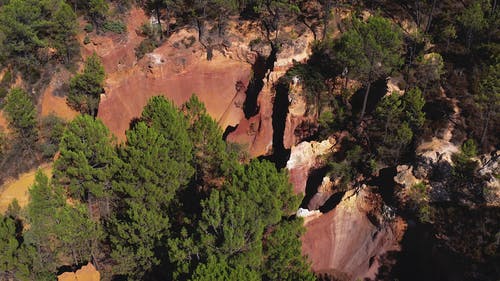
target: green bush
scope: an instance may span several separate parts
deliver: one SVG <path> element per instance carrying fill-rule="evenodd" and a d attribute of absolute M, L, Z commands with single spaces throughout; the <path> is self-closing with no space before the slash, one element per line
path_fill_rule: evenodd
<path fill-rule="evenodd" d="M 126 32 L 126 25 L 121 21 L 106 21 L 103 26 L 103 29 L 106 31 L 115 32 L 113 33 L 121 34 Z"/>
<path fill-rule="evenodd" d="M 85 36 L 84 40 L 83 41 L 84 44 L 86 45 L 90 43 L 91 41 L 89 36 Z"/>
<path fill-rule="evenodd" d="M 141 42 L 138 47 L 135 48 L 135 53 L 137 58 L 140 59 L 146 54 L 151 52 L 158 47 L 158 46 L 157 42 L 151 39 L 147 38 Z"/>
<path fill-rule="evenodd" d="M 153 37 L 154 33 L 154 31 L 150 24 L 148 22 L 141 24 L 140 30 L 143 35 L 149 37 L 149 38 Z"/>
<path fill-rule="evenodd" d="M 252 40 L 249 42 L 249 47 L 252 48 L 261 43 L 262 41 L 262 39 L 261 38 L 257 38 Z"/>
<path fill-rule="evenodd" d="M 93 32 L 94 28 L 95 27 L 91 24 L 89 23 L 85 25 L 84 30 L 88 33 Z"/>
<path fill-rule="evenodd" d="M 462 144 L 461 151 L 452 155 L 453 167 L 453 174 L 457 179 L 464 180 L 471 180 L 474 176 L 474 174 L 478 166 L 478 162 L 471 159 L 473 157 L 477 155 L 477 148 L 475 143 L 471 138 Z"/>
<path fill-rule="evenodd" d="M 420 221 L 424 223 L 428 223 L 432 222 L 432 215 L 433 210 L 428 201 L 428 191 L 429 189 L 427 185 L 422 182 L 413 185 L 410 189 L 408 193 L 411 205 Z"/>
<path fill-rule="evenodd" d="M 468 139 L 468 140 L 464 142 L 461 148 L 464 155 L 469 158 L 473 157 L 477 155 L 477 147 L 473 139 Z"/>

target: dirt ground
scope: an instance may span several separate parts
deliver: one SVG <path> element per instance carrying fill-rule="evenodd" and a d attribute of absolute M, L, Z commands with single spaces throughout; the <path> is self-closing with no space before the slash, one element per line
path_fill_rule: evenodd
<path fill-rule="evenodd" d="M 0 187 L 0 213 L 4 213 L 7 209 L 10 203 L 15 199 L 17 199 L 20 206 L 22 207 L 26 206 L 29 200 L 28 190 L 34 182 L 35 176 L 37 170 L 33 170 L 31 171 L 20 175 L 19 178 L 7 180 L 7 181 L 4 185 Z M 51 177 L 52 173 L 52 164 L 45 164 L 40 167 L 47 176 Z"/>

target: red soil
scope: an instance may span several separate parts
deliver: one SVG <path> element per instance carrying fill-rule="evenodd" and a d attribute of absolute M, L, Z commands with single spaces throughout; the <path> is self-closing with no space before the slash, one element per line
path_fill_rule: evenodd
<path fill-rule="evenodd" d="M 136 60 L 135 49 L 144 38 L 139 35 L 140 26 L 149 20 L 141 9 L 133 8 L 126 19 L 128 35 L 102 36 L 92 35 L 90 44 L 84 45 L 82 52 L 84 57 L 96 52 L 102 59 L 107 75 L 105 87 L 105 95 L 102 96 L 98 116 L 118 138 L 123 140 L 131 120 L 139 116 L 150 97 L 161 94 L 172 100 L 178 105 L 188 100 L 192 94 L 196 94 L 205 105 L 209 114 L 218 121 L 223 130 L 228 125 L 236 125 L 243 117 L 243 113 L 240 107 L 244 99 L 244 87 L 236 87 L 237 83 L 247 86 L 250 75 L 250 64 L 227 58 L 216 52 L 211 62 L 206 60 L 206 53 L 198 42 L 188 48 L 181 43 L 183 39 L 198 35 L 194 30 L 182 30 L 173 35 L 160 47 L 140 60 Z"/>
<path fill-rule="evenodd" d="M 139 116 L 150 97 L 161 94 L 172 100 L 178 105 L 188 100 L 190 96 L 194 93 L 205 103 L 208 113 L 215 119 L 219 121 L 222 129 L 229 124 L 234 125 L 238 123 L 242 116 L 242 110 L 236 107 L 234 99 L 238 99 L 236 85 L 239 80 L 247 85 L 250 72 L 250 65 L 220 57 L 207 61 L 201 58 L 190 58 L 195 61 L 177 74 L 171 65 L 175 58 L 163 58 L 163 54 L 169 54 L 174 53 L 170 46 L 166 45 L 153 53 L 162 57 L 164 62 L 157 66 L 141 67 L 143 61 L 125 73 L 121 72 L 110 75 L 106 82 L 106 94 L 101 100 L 98 117 L 120 138 L 124 138 L 124 132 L 128 127 L 131 119 Z M 224 116 L 226 120 L 219 120 Z"/>
<path fill-rule="evenodd" d="M 302 237 L 302 252 L 310 258 L 314 272 L 322 274 L 330 274 L 341 280 L 355 280 L 367 278 L 375 278 L 380 262 L 388 251 L 399 250 L 399 243 L 406 226 L 398 217 L 393 222 L 381 218 L 380 212 L 381 200 L 369 191 L 362 190 L 358 195 L 348 191 L 338 206 L 333 210 L 308 222 L 306 226 L 306 232 Z M 369 213 L 371 217 L 378 216 L 375 220 L 383 220 L 377 222 L 377 226 L 367 217 Z"/>

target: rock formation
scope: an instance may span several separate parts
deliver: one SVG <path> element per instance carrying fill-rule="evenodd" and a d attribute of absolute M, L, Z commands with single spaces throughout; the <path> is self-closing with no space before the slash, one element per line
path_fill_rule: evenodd
<path fill-rule="evenodd" d="M 399 243 L 406 227 L 405 223 L 399 218 L 394 216 L 393 212 L 388 207 L 384 206 L 380 196 L 373 193 L 370 188 L 366 187 L 358 191 L 352 190 L 347 192 L 335 209 L 306 223 L 306 232 L 302 238 L 302 250 L 312 263 L 312 268 L 316 273 L 331 276 L 339 280 L 355 280 L 367 278 L 372 279 L 376 277 L 382 256 L 387 252 L 399 250 Z"/>
<path fill-rule="evenodd" d="M 294 192 L 297 194 L 304 194 L 309 173 L 312 168 L 319 164 L 320 158 L 322 156 L 332 152 L 332 149 L 336 142 L 334 138 L 330 138 L 321 142 L 302 142 L 296 146 L 292 147 L 290 157 L 286 165 L 290 176 L 290 180 L 294 187 Z"/>
<path fill-rule="evenodd" d="M 100 274 L 91 263 L 89 263 L 83 267 L 75 272 L 65 272 L 58 276 L 58 281 L 100 281 Z"/>

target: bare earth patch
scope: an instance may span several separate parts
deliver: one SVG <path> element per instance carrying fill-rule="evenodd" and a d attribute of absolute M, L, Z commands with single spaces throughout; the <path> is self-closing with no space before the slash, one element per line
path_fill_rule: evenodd
<path fill-rule="evenodd" d="M 0 187 L 0 213 L 4 213 L 7 209 L 10 203 L 16 198 L 18 202 L 21 207 L 26 206 L 29 200 L 29 196 L 28 191 L 34 182 L 35 178 L 36 170 L 31 171 L 20 175 L 18 179 L 14 179 L 8 180 L 4 185 Z M 52 173 L 52 164 L 45 164 L 39 167 L 47 176 L 51 177 Z"/>

